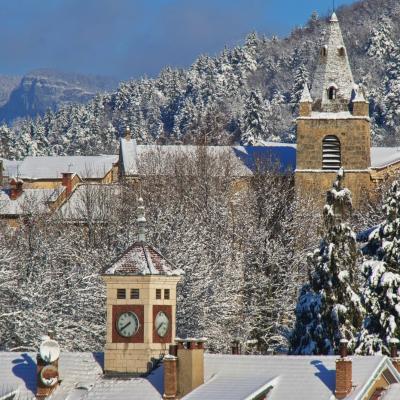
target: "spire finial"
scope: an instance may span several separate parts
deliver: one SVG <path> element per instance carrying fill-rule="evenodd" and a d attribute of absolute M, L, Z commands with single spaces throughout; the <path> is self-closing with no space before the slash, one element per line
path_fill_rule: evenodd
<path fill-rule="evenodd" d="M 141 242 L 145 242 L 146 240 L 146 224 L 145 211 L 144 202 L 142 198 L 143 197 L 139 197 L 138 202 L 139 204 L 137 210 L 137 214 L 138 234 L 138 241 Z"/>

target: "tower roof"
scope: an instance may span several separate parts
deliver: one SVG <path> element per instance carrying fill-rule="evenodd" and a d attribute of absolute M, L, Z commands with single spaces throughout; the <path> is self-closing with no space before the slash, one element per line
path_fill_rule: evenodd
<path fill-rule="evenodd" d="M 181 269 L 176 269 L 157 249 L 146 243 L 146 226 L 145 209 L 143 200 L 140 196 L 138 203 L 137 221 L 138 227 L 138 241 L 133 244 L 104 271 L 104 275 L 117 275 L 121 276 L 132 275 L 181 275 L 182 273 Z"/>
<path fill-rule="evenodd" d="M 308 86 L 307 81 L 304 85 L 303 91 L 302 94 L 300 101 L 302 103 L 311 103 L 313 102 L 312 99 Z"/>
<path fill-rule="evenodd" d="M 136 242 L 131 246 L 104 271 L 104 275 L 117 275 L 121 276 L 132 275 L 181 275 L 182 273 L 181 269 L 176 269 L 158 250 L 144 242 Z"/>
<path fill-rule="evenodd" d="M 353 95 L 354 82 L 338 19 L 334 12 L 330 18 L 326 41 L 320 51 L 317 67 L 315 72 L 311 91 L 311 95 L 314 101 L 313 109 L 316 111 L 329 112 L 348 111 L 349 104 Z M 330 87 L 334 92 L 329 94 Z"/>

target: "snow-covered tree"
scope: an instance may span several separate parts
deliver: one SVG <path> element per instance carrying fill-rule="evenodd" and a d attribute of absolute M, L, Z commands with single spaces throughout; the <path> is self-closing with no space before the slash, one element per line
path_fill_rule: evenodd
<path fill-rule="evenodd" d="M 372 257 L 367 257 L 363 264 L 363 273 L 365 280 L 362 297 L 367 313 L 359 340 L 357 352 L 363 354 L 385 353 L 390 354 L 389 340 L 400 337 L 400 190 L 398 182 L 393 182 L 391 188 L 383 207 L 386 218 L 384 222 L 370 234 L 368 246 L 376 252 Z"/>
<path fill-rule="evenodd" d="M 296 325 L 291 338 L 291 351 L 295 354 L 333 354 L 337 352 L 341 338 L 349 340 L 349 345 L 353 348 L 361 325 L 364 311 L 357 290 L 358 271 L 357 266 L 358 252 L 356 242 L 356 237 L 348 222 L 351 211 L 351 192 L 343 186 L 344 171 L 340 169 L 333 187 L 327 193 L 327 201 L 323 211 L 325 232 L 320 247 L 309 255 L 309 282 L 302 288 L 296 309 Z"/>
<path fill-rule="evenodd" d="M 241 140 L 242 144 L 247 145 L 254 145 L 258 143 L 262 138 L 265 132 L 267 121 L 265 105 L 261 92 L 257 91 L 251 91 L 251 92 L 246 103 L 244 113 L 241 122 Z"/>

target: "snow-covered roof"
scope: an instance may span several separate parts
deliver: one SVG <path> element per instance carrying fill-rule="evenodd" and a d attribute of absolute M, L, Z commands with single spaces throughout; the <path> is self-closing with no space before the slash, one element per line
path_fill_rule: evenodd
<path fill-rule="evenodd" d="M 104 221 L 104 216 L 109 215 L 110 209 L 113 199 L 114 199 L 121 194 L 121 186 L 114 184 L 85 183 L 78 185 L 66 201 L 62 205 L 58 211 L 61 215 L 64 218 L 75 221 L 87 221 L 89 217 L 93 221 Z"/>
<path fill-rule="evenodd" d="M 305 399 L 310 400 L 329 400 L 334 398 L 335 384 L 335 372 L 337 356 L 253 356 L 217 355 L 205 354 L 205 383 L 183 398 L 187 400 L 235 400 L 252 399 L 257 395 L 269 390 L 267 400 Z M 400 376 L 395 370 L 390 360 L 384 356 L 357 356 L 351 358 L 353 362 L 353 384 L 355 388 L 346 400 L 354 400 L 363 398 L 364 390 L 371 385 L 372 379 L 376 377 L 375 373 L 379 373 L 386 369 L 390 369 L 391 373 L 400 381 Z"/>
<path fill-rule="evenodd" d="M 120 137 L 120 163 L 123 169 L 123 174 L 126 176 L 134 176 L 138 175 L 137 162 L 137 157 L 136 150 L 137 148 L 136 139 L 128 138 L 124 138 Z"/>
<path fill-rule="evenodd" d="M 335 388 L 335 363 L 338 356 L 241 356 L 205 354 L 205 383 L 184 397 L 183 400 L 236 400 L 253 399 L 256 395 L 269 390 L 267 400 L 286 400 L 291 399 L 326 400 L 332 399 Z M 103 376 L 103 353 L 61 353 L 59 361 L 61 384 L 48 400 L 110 399 L 117 400 L 139 399 L 144 400 L 161 400 L 163 393 L 163 366 L 159 367 L 146 377 L 120 379 Z M 0 352 L 0 397 L 15 391 L 19 394 L 18 398 L 33 399 L 36 391 L 36 353 L 25 353 Z M 353 381 L 354 389 L 346 399 L 351 400 L 361 399 L 376 377 L 385 370 L 389 370 L 393 377 L 399 381 L 400 376 L 386 356 L 358 356 L 351 358 L 353 362 Z M 399 399 L 400 388 L 398 384 L 393 384 L 385 395 L 385 399 Z"/>
<path fill-rule="evenodd" d="M 114 378 L 103 378 L 103 353 L 77 353 L 61 353 L 59 363 L 60 378 L 62 382 L 58 389 L 47 399 L 52 400 L 77 400 L 82 399 L 89 400 L 93 399 L 100 400 L 130 400 L 134 398 L 142 400 L 161 400 L 163 389 L 163 372 L 161 367 L 145 378 L 118 379 Z M 0 352 L 0 398 L 8 393 L 17 390 L 20 398 L 26 400 L 33 399 L 36 391 L 36 353 L 24 353 Z"/>
<path fill-rule="evenodd" d="M 400 147 L 371 147 L 371 166 L 374 168 L 381 168 L 400 161 Z"/>
<path fill-rule="evenodd" d="M 6 216 L 13 215 L 17 216 L 24 215 L 31 212 L 42 213 L 50 211 L 49 206 L 49 202 L 54 202 L 65 189 L 66 188 L 61 186 L 55 189 L 23 189 L 23 191 L 14 201 L 10 197 L 10 189 L 4 189 L 0 190 L 0 215 Z"/>
<path fill-rule="evenodd" d="M 283 173 L 289 171 L 294 171 L 296 163 L 296 145 L 288 143 L 267 142 L 262 146 L 206 146 L 207 154 L 213 157 L 220 158 L 230 163 L 233 176 L 244 177 L 251 176 L 258 168 L 267 169 L 275 169 Z M 154 156 L 158 157 L 157 165 L 152 165 L 155 174 L 165 174 L 174 173 L 174 169 L 170 170 L 169 162 L 174 155 L 182 155 L 193 156 L 200 150 L 200 146 L 190 145 L 137 145 L 137 151 L 139 174 L 142 168 L 146 169 L 146 162 Z M 220 171 L 215 171 L 216 175 Z"/>
<path fill-rule="evenodd" d="M 177 269 L 168 261 L 163 257 L 159 251 L 146 243 L 140 242 L 136 242 L 131 246 L 109 267 L 104 272 L 105 275 L 181 275 L 181 270 Z"/>
<path fill-rule="evenodd" d="M 9 160 L 2 158 L 0 158 L 0 159 L 3 163 L 3 175 L 6 176 L 10 177 L 13 176 L 17 176 L 18 174 L 19 165 L 20 165 L 22 161 Z"/>
<path fill-rule="evenodd" d="M 18 176 L 23 179 L 60 179 L 62 173 L 69 172 L 75 173 L 84 179 L 94 179 L 103 178 L 112 168 L 113 164 L 118 161 L 118 156 L 114 155 L 101 155 L 97 156 L 42 156 L 38 157 L 28 156 L 19 164 L 18 172 Z"/>

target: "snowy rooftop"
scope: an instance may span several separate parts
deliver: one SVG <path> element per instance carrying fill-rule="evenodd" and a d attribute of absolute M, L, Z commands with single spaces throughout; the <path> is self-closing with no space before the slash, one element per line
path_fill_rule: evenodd
<path fill-rule="evenodd" d="M 120 138 L 120 159 L 123 170 L 124 176 L 133 176 L 138 175 L 137 162 L 137 156 L 136 151 L 137 147 L 136 143 L 136 139 L 132 139 Z"/>
<path fill-rule="evenodd" d="M 136 242 L 131 246 L 114 262 L 112 266 L 106 269 L 104 273 L 106 275 L 180 275 L 181 271 L 174 268 L 174 266 L 162 256 L 158 250 L 147 244 L 142 242 Z"/>
<path fill-rule="evenodd" d="M 54 202 L 65 188 L 63 187 L 59 187 L 55 189 L 24 189 L 20 196 L 14 200 L 10 199 L 9 189 L 0 190 L 0 215 L 23 215 L 32 212 L 37 212 L 42 213 L 50 211 L 48 206 L 50 202 Z"/>
<path fill-rule="evenodd" d="M 371 163 L 373 168 L 381 168 L 400 161 L 400 147 L 371 147 Z"/>
<path fill-rule="evenodd" d="M 265 169 L 273 169 L 283 173 L 290 171 L 294 171 L 296 163 L 296 148 L 295 144 L 285 143 L 266 142 L 263 146 L 206 146 L 207 154 L 214 158 L 219 158 L 229 165 L 234 176 L 242 177 L 251 176 L 256 170 Z M 139 173 L 147 169 L 146 164 L 153 156 L 157 157 L 158 161 L 152 168 L 155 174 L 165 174 L 174 173 L 173 165 L 168 164 L 173 156 L 193 156 L 200 150 L 200 146 L 190 145 L 137 145 L 136 150 L 137 162 Z"/>
<path fill-rule="evenodd" d="M 84 184 L 80 184 L 72 193 L 66 202 L 60 207 L 59 212 L 64 218 L 75 221 L 81 221 L 90 219 L 96 221 L 103 221 L 105 216 L 108 216 L 110 212 L 110 207 L 114 200 L 115 202 L 115 197 L 121 195 L 121 189 L 119 185 L 111 184 L 86 183 Z"/>
<path fill-rule="evenodd" d="M 187 400 L 237 400 L 252 399 L 261 392 L 269 389 L 268 400 L 286 400 L 290 399 L 309 400 L 328 400 L 333 398 L 335 383 L 335 364 L 336 356 L 245 356 L 217 355 L 205 354 L 205 384 L 196 389 L 183 398 Z M 137 399 L 144 400 L 161 400 L 163 392 L 163 366 L 158 368 L 145 378 L 132 378 L 128 379 L 104 378 L 102 373 L 103 353 L 61 353 L 59 362 L 61 385 L 48 400 L 110 399 L 119 400 Z M 32 353 L 22 353 L 0 352 L 0 397 L 17 390 L 22 399 L 33 399 L 36 388 L 36 355 Z M 396 379 L 400 381 L 400 375 L 396 372 L 389 359 L 383 356 L 370 356 L 368 357 L 353 357 L 353 384 L 355 388 L 346 400 L 356 400 L 362 397 L 376 375 L 388 369 Z M 384 398 L 397 400 L 399 392 L 399 385 L 393 385 Z"/>
<path fill-rule="evenodd" d="M 48 400 L 71 400 L 88 399 L 107 400 L 111 399 L 120 400 L 129 400 L 133 398 L 144 400 L 160 400 L 162 396 L 162 369 L 156 370 L 146 378 L 134 378 L 126 380 L 112 379 L 103 379 L 102 367 L 103 363 L 103 353 L 62 353 L 59 360 L 60 378 L 63 382 L 60 386 Z M 36 355 L 32 353 L 22 353 L 0 352 L 0 398 L 17 389 L 21 399 L 33 399 L 36 391 Z"/>
<path fill-rule="evenodd" d="M 118 161 L 118 156 L 114 155 L 101 155 L 97 156 L 42 156 L 38 157 L 28 156 L 18 164 L 18 171 L 16 175 L 23 179 L 61 179 L 61 174 L 67 172 L 77 173 L 82 179 L 94 179 L 103 178 L 112 168 L 113 164 Z M 6 167 L 10 162 L 7 160 Z M 11 169 L 13 164 L 10 164 Z"/>

